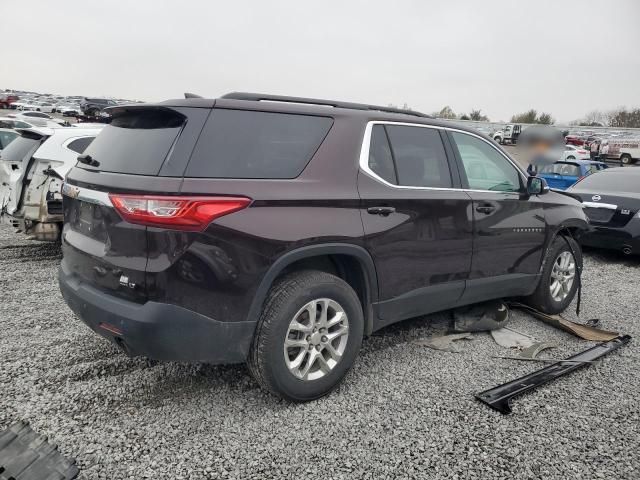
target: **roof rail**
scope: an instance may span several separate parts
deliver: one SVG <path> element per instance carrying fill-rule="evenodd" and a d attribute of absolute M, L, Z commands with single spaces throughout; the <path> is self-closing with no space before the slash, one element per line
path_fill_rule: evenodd
<path fill-rule="evenodd" d="M 233 92 L 224 95 L 220 98 L 251 101 L 268 101 L 326 106 L 348 109 L 374 111 L 411 115 L 420 117 L 431 118 L 430 116 L 416 111 L 396 108 L 365 104 L 302 97 L 297 97 L 276 95 L 242 92 Z"/>

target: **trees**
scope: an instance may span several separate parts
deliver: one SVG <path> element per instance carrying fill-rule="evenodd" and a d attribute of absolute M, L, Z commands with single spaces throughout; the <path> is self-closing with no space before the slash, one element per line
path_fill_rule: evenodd
<path fill-rule="evenodd" d="M 438 118 L 449 119 L 455 119 L 458 117 L 457 116 L 450 106 L 445 106 L 438 112 L 434 112 L 433 115 L 434 116 Z"/>
<path fill-rule="evenodd" d="M 482 115 L 481 110 L 479 109 L 477 110 L 471 110 L 470 114 L 469 115 L 470 120 L 479 121 L 489 121 L 489 119 L 486 115 Z"/>
<path fill-rule="evenodd" d="M 629 110 L 625 107 L 609 113 L 609 127 L 626 128 L 640 128 L 640 108 L 637 108 Z"/>
<path fill-rule="evenodd" d="M 531 109 L 525 112 L 511 116 L 511 123 L 542 124 L 549 125 L 553 124 L 555 120 L 550 113 L 541 112 L 539 116 L 537 110 Z"/>
<path fill-rule="evenodd" d="M 555 120 L 551 115 L 551 114 L 543 112 L 538 118 L 536 123 L 547 125 L 552 125 L 555 121 Z"/>

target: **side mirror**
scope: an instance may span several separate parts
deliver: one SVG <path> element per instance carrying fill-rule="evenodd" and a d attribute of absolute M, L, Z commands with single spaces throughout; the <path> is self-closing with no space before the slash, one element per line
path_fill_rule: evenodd
<path fill-rule="evenodd" d="M 532 195 L 538 195 L 545 194 L 549 192 L 549 188 L 547 184 L 545 179 L 535 176 L 530 176 L 527 180 L 527 194 Z"/>

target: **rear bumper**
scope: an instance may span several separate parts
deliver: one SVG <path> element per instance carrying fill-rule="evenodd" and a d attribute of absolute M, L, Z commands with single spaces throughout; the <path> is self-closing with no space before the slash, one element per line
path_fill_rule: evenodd
<path fill-rule="evenodd" d="M 187 309 L 175 305 L 159 303 L 150 301 L 143 304 L 123 300 L 98 290 L 83 282 L 76 276 L 66 272 L 63 265 L 59 270 L 59 285 L 65 301 L 78 317 L 95 332 L 113 342 L 131 356 L 143 356 L 158 360 L 173 361 L 217 363 L 240 363 L 246 361 L 255 328 L 255 322 L 225 322 L 217 321 Z"/>
<path fill-rule="evenodd" d="M 640 254 L 640 219 L 632 219 L 624 228 L 615 228 L 593 225 L 590 231 L 584 233 L 580 238 L 581 243 L 588 246 L 618 250 L 621 250 L 626 247 L 630 247 L 633 254 Z"/>

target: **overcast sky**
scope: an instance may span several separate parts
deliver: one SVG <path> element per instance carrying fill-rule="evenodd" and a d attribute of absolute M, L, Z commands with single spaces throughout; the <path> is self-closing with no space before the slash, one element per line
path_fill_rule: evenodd
<path fill-rule="evenodd" d="M 232 91 L 250 91 L 336 99 L 379 104 L 403 104 L 430 113 L 449 104 L 459 114 L 478 107 L 493 120 L 508 120 L 512 114 L 532 108 L 551 113 L 559 122 L 579 118 L 590 110 L 640 105 L 640 0 L 555 0 L 536 1 L 450 0 L 323 1 L 285 0 L 251 1 L 165 0 L 0 0 L 4 20 L 0 25 L 3 41 L 0 65 L 0 88 L 24 89 L 47 93 L 106 96 L 153 101 L 179 97 L 186 91 L 213 97 Z"/>

